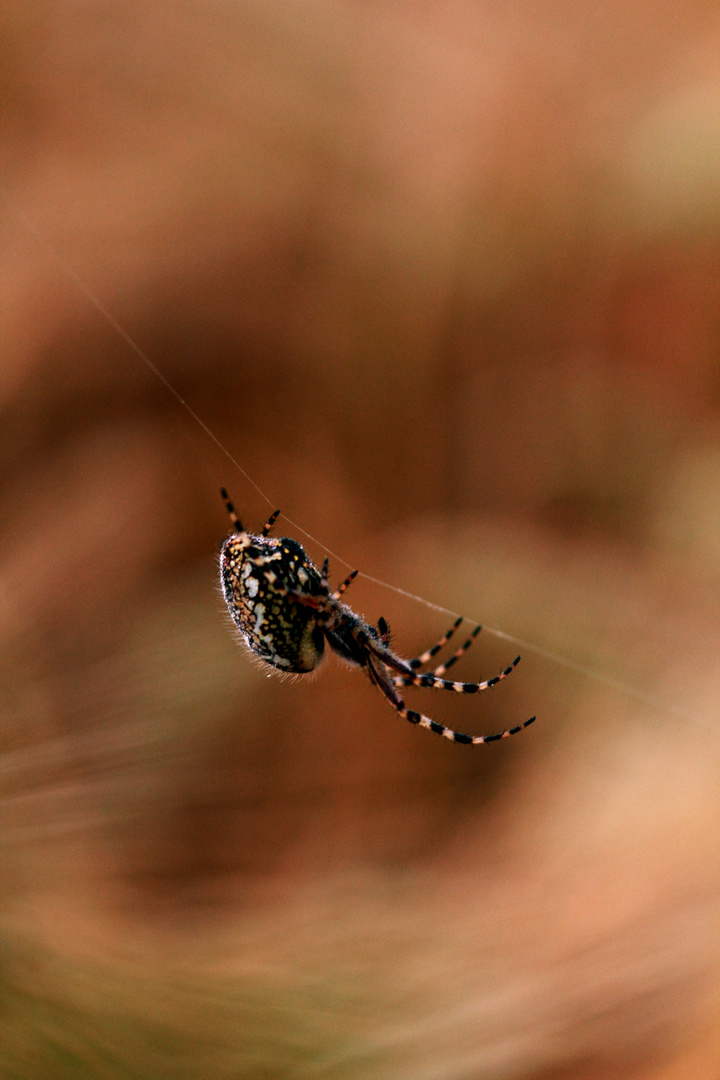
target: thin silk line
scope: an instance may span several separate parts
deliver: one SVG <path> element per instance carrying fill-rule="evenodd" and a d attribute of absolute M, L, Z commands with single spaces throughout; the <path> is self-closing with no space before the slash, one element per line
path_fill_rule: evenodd
<path fill-rule="evenodd" d="M 60 268 L 135 354 L 139 358 L 267 504 L 274 509 L 276 505 L 246 471 L 137 343 L 39 229 L 0 182 L 0 191 L 32 237 L 45 249 Z M 710 720 L 670 704 L 655 697 L 544 648 L 522 640 L 498 629 L 482 624 L 484 632 L 506 641 L 551 662 L 601 683 L 623 694 L 682 719 L 715 728 Z M 384 581 L 359 571 L 359 577 L 435 611 L 457 618 L 459 613 Z M 285 521 L 323 551 L 345 567 L 351 568 L 352 564 L 330 549 L 291 518 L 283 514 Z M 475 620 L 465 618 L 470 625 L 480 625 Z"/>
<path fill-rule="evenodd" d="M 28 231 L 33 237 L 48 253 L 59 267 L 73 282 L 80 291 L 110 325 L 135 354 L 160 381 L 166 389 L 201 428 L 217 447 L 270 507 L 275 509 L 275 504 L 259 486 L 170 382 L 163 373 L 112 314 L 74 269 L 39 230 L 9 194 L 6 188 L 0 182 L 0 190 Z M 347 568 L 352 566 L 295 522 L 283 513 L 286 522 Z"/>
<path fill-rule="evenodd" d="M 709 719 L 690 712 L 622 682 L 611 676 L 605 675 L 543 647 L 531 643 L 495 628 L 463 616 L 464 620 L 471 626 L 482 625 L 482 631 L 512 644 L 539 657 L 601 683 L 627 696 L 688 721 L 692 721 L 716 731 L 717 725 Z M 361 572 L 357 575 L 429 608 L 447 615 L 452 618 L 459 618 L 461 613 L 431 602 L 424 598 Z"/>

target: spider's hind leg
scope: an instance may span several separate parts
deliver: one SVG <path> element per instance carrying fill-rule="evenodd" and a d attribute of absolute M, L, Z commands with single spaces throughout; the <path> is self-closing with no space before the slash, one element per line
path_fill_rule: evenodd
<path fill-rule="evenodd" d="M 267 537 L 281 512 L 278 508 L 271 515 L 267 521 L 262 531 L 262 536 Z"/>
<path fill-rule="evenodd" d="M 221 495 L 235 532 L 240 533 L 246 532 L 238 516 L 233 503 L 230 499 L 227 490 L 221 486 L 220 491 Z"/>
<path fill-rule="evenodd" d="M 355 579 L 359 572 L 357 569 L 351 572 L 338 588 L 333 595 L 333 599 L 338 599 Z"/>

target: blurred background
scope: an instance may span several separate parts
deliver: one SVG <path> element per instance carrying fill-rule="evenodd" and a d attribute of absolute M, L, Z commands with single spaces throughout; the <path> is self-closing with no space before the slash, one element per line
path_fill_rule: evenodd
<path fill-rule="evenodd" d="M 720 10 L 708 0 L 609 3 L 346 0 L 52 4 L 4 1 L 0 7 L 0 273 L 2 285 L 0 589 L 1 831 L 2 846 L 0 1075 L 19 1078 L 545 1080 L 716 1080 L 720 1073 L 720 742 Z M 452 745 L 399 719 L 363 676 L 331 659 L 316 679 L 269 679 L 232 637 L 217 583 L 217 554 L 229 526 L 217 489 L 227 485 L 246 525 L 258 529 L 275 505 L 352 567 L 567 659 L 569 667 L 485 632 L 457 669 L 459 678 L 487 679 L 523 652 L 513 678 L 475 699 L 408 690 L 408 703 L 464 732 L 491 733 L 538 713 L 538 723 L 514 739 L 477 749 Z M 370 619 L 388 618 L 399 653 L 412 656 L 438 639 L 451 617 L 358 578 L 350 602 Z M 269 499 L 213 443 L 89 301 L 52 249 L 140 346 Z"/>

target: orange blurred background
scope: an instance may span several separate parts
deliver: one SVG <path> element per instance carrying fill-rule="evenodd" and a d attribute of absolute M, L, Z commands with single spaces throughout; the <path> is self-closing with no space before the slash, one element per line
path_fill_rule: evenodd
<path fill-rule="evenodd" d="M 3 1017 L 0 1021 L 1 1075 L 15 1078 L 224 1078 L 476 1080 L 718 1079 L 720 968 L 720 752 L 720 11 L 715 3 L 506 4 L 446 2 L 24 3 L 0 5 L 2 280 L 0 598 Z M 217 583 L 216 557 L 229 525 L 217 489 L 226 484 L 246 525 L 257 529 L 275 505 L 313 536 L 312 558 L 330 548 L 333 581 L 352 567 L 534 645 L 510 680 L 476 699 L 408 691 L 408 703 L 464 732 L 490 733 L 538 714 L 538 723 L 515 739 L 482 748 L 451 745 L 398 719 L 361 673 L 330 660 L 316 679 L 269 680 L 232 637 Z M 452 618 L 361 577 L 348 597 L 371 621 L 388 617 L 399 653 L 411 657 L 440 637 Z M 486 632 L 457 669 L 464 679 L 489 678 L 514 658 L 515 643 Z M 89 289 L 241 466 L 239 471 L 90 301 Z"/>

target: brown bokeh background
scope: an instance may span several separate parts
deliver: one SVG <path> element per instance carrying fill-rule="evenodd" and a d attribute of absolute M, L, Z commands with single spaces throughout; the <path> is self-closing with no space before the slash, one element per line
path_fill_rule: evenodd
<path fill-rule="evenodd" d="M 718 1079 L 720 966 L 718 680 L 720 596 L 720 16 L 716 3 L 420 2 L 24 3 L 0 7 L 2 226 L 2 514 L 0 520 L 0 699 L 2 703 L 2 1076 L 16 1078 L 226 1078 L 475 1080 Z M 456 701 L 423 690 L 411 702 L 462 731 L 491 732 L 538 712 L 538 724 L 512 741 L 470 750 L 402 723 L 360 674 L 330 660 L 316 679 L 268 680 L 231 637 L 216 580 L 216 557 L 228 523 L 216 490 L 225 483 L 248 525 L 258 527 L 274 505 L 349 565 L 568 660 L 526 650 L 514 677 L 484 696 Z M 450 617 L 364 579 L 351 587 L 357 610 L 390 619 L 398 651 L 411 656 L 441 635 Z M 467 678 L 488 678 L 515 656 L 515 643 L 485 633 L 458 669 Z M 246 471 L 238 471 L 89 300 L 94 294 Z"/>

